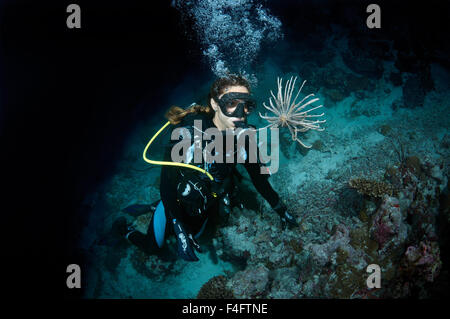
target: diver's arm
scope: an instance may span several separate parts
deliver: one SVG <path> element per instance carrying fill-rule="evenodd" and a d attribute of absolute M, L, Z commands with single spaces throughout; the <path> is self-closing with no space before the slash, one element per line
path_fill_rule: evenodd
<path fill-rule="evenodd" d="M 288 224 L 292 226 L 298 226 L 298 225 L 294 217 L 288 212 L 286 207 L 278 195 L 273 189 L 268 180 L 268 176 L 260 173 L 260 164 L 256 163 L 249 163 L 244 165 L 245 166 L 251 178 L 253 184 L 258 191 L 269 203 L 274 211 L 280 216 L 282 223 L 283 229 Z"/>
<path fill-rule="evenodd" d="M 272 208 L 276 206 L 279 202 L 279 197 L 268 181 L 268 176 L 260 173 L 260 164 L 256 163 L 247 163 L 244 165 L 249 174 L 253 184 L 257 190 L 268 202 Z"/>

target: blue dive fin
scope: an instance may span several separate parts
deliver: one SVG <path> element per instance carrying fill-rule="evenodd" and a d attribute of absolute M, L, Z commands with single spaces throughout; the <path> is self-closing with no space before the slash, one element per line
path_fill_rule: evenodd
<path fill-rule="evenodd" d="M 153 217 L 153 227 L 155 239 L 157 243 L 157 244 L 161 249 L 162 245 L 163 247 L 165 234 L 166 218 L 165 211 L 162 200 L 161 200 L 157 206 Z"/>

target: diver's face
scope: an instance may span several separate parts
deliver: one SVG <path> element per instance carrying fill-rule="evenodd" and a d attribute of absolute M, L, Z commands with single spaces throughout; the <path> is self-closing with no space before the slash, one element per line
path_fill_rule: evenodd
<path fill-rule="evenodd" d="M 218 103 L 211 98 L 210 102 L 212 107 L 215 112 L 215 115 L 213 120 L 215 125 L 221 130 L 224 130 L 228 128 L 235 128 L 234 122 L 239 121 L 244 121 L 244 118 L 230 117 L 226 116 L 222 111 Z M 225 89 L 225 92 L 218 96 L 219 100 L 224 94 L 231 93 L 245 93 L 250 94 L 247 88 L 243 86 L 230 86 Z M 231 113 L 234 112 L 237 106 L 227 109 L 227 111 Z M 244 112 L 246 113 L 250 112 L 246 106 L 244 108 Z"/>

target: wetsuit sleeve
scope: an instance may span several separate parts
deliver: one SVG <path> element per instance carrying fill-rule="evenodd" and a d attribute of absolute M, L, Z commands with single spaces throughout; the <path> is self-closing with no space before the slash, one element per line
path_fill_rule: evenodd
<path fill-rule="evenodd" d="M 275 191 L 270 184 L 266 175 L 260 173 L 260 164 L 256 163 L 247 163 L 244 165 L 249 174 L 253 184 L 257 190 L 268 202 L 272 208 L 278 204 L 279 200 L 279 196 Z"/>

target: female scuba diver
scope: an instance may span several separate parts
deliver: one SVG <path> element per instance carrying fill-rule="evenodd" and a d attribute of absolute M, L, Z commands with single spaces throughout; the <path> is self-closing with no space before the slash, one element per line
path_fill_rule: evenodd
<path fill-rule="evenodd" d="M 204 168 L 213 179 L 196 170 L 180 166 L 162 166 L 160 189 L 161 201 L 157 204 L 146 234 L 141 232 L 126 224 L 125 218 L 116 221 L 116 225 L 120 230 L 120 234 L 126 237 L 130 242 L 149 254 L 157 253 L 162 246 L 168 233 L 174 233 L 176 237 L 179 256 L 188 261 L 199 261 L 194 251 L 202 252 L 196 239 L 201 235 L 208 221 L 214 219 L 214 215 L 225 214 L 230 211 L 232 194 L 234 188 L 233 177 L 237 173 L 236 166 L 237 159 L 231 163 L 190 163 L 193 165 Z M 172 131 L 176 128 L 186 128 L 192 137 L 198 127 L 194 125 L 194 121 L 201 121 L 202 131 L 212 127 L 217 128 L 225 136 L 227 129 L 248 128 L 247 117 L 254 108 L 255 104 L 250 95 L 250 86 L 247 80 L 241 76 L 231 74 L 216 80 L 211 87 L 208 98 L 208 106 L 194 105 L 185 109 L 174 106 L 167 112 L 166 116 L 173 125 Z M 284 227 L 288 225 L 297 225 L 294 217 L 289 213 L 277 194 L 271 186 L 268 180 L 269 175 L 260 173 L 261 163 L 250 163 L 246 160 L 243 164 L 248 172 L 254 186 L 281 218 Z M 171 161 L 171 151 L 174 144 L 180 140 L 170 142 L 165 152 L 164 161 Z M 233 156 L 245 155 L 246 150 L 235 150 Z M 186 155 L 185 163 L 192 162 L 192 156 Z"/>

